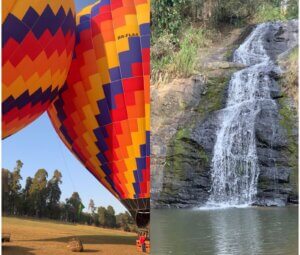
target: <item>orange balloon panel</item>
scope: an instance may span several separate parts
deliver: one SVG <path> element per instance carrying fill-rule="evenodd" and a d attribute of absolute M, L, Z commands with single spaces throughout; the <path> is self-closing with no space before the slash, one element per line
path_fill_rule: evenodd
<path fill-rule="evenodd" d="M 65 83 L 71 62 L 75 43 L 75 8 L 73 0 L 41 0 L 37 1 L 27 0 L 3 0 L 2 5 L 2 103 L 2 138 L 5 138 L 15 133 L 32 122 L 44 112 Z"/>
<path fill-rule="evenodd" d="M 149 95 L 150 76 L 150 8 L 148 0 L 102 0 L 86 8 L 77 15 L 76 43 L 74 55 L 67 81 L 66 87 L 48 110 L 49 115 L 56 130 L 61 138 L 67 146 L 96 178 L 112 193 L 123 202 L 132 213 L 137 210 L 149 212 L 150 206 L 149 200 L 150 194 L 150 151 L 149 147 L 150 133 L 150 100 Z"/>

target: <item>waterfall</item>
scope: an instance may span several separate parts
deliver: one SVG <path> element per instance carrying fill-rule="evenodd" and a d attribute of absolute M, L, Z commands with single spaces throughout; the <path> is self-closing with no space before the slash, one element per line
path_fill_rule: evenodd
<path fill-rule="evenodd" d="M 276 108 L 276 102 L 270 97 L 270 87 L 272 84 L 272 79 L 268 74 L 277 68 L 269 56 L 267 51 L 264 47 L 265 34 L 271 23 L 265 23 L 256 27 L 244 42 L 234 53 L 233 62 L 244 64 L 248 67 L 233 74 L 229 83 L 228 96 L 225 108 L 219 111 L 220 128 L 217 132 L 216 141 L 214 146 L 212 163 L 211 168 L 211 176 L 212 184 L 207 206 L 230 206 L 249 205 L 253 203 L 257 192 L 257 181 L 259 173 L 259 167 L 256 148 L 255 125 L 255 119 L 260 110 L 261 100 L 271 100 Z"/>

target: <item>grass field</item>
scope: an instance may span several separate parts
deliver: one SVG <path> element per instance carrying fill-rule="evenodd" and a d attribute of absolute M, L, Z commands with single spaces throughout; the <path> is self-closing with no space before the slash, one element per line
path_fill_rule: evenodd
<path fill-rule="evenodd" d="M 136 234 L 132 233 L 127 233 L 122 231 L 99 228 L 90 226 L 65 224 L 53 221 L 46 221 L 32 220 L 20 218 L 8 217 L 2 217 L 2 233 L 11 233 L 11 242 L 2 244 L 2 251 L 4 255 L 56 255 L 77 254 L 70 251 L 67 247 L 67 242 L 73 237 L 77 237 L 82 240 L 85 251 L 82 254 L 88 254 L 95 255 L 99 254 L 104 255 L 132 255 L 141 254 L 136 251 L 135 242 Z"/>

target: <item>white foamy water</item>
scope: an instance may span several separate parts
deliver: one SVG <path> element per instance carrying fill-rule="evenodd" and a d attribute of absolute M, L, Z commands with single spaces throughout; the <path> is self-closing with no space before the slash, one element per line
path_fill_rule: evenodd
<path fill-rule="evenodd" d="M 253 203 L 257 190 L 257 181 L 259 173 L 259 168 L 256 148 L 255 129 L 255 120 L 257 115 L 260 111 L 260 102 L 263 100 L 272 100 L 275 104 L 270 95 L 270 88 L 272 81 L 268 74 L 276 67 L 268 55 L 263 42 L 265 33 L 270 25 L 270 23 L 264 23 L 255 28 L 245 41 L 234 53 L 234 62 L 247 65 L 248 67 L 233 74 L 230 81 L 228 91 L 228 96 L 225 108 L 220 111 L 220 127 L 218 131 L 213 153 L 211 176 L 212 182 L 211 193 L 208 202 L 203 208 L 222 208 L 247 206 Z"/>

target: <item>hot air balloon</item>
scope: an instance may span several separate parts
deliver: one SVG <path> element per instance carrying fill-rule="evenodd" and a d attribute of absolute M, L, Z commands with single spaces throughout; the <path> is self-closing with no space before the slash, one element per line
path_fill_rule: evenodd
<path fill-rule="evenodd" d="M 15 133 L 32 122 L 44 112 L 63 86 L 64 85 L 72 58 L 75 42 L 75 8 L 73 0 L 3 0 L 2 5 L 2 72 L 3 76 L 2 81 L 2 138 L 5 138 Z"/>
<path fill-rule="evenodd" d="M 120 200 L 131 213 L 139 227 L 147 226 L 150 218 L 150 151 L 149 147 L 150 133 L 150 28 L 150 8 L 148 0 L 102 0 L 82 10 L 77 16 L 76 43 L 74 55 L 66 85 L 48 109 L 49 116 L 59 136 L 66 145 L 84 165 L 114 196 Z"/>

